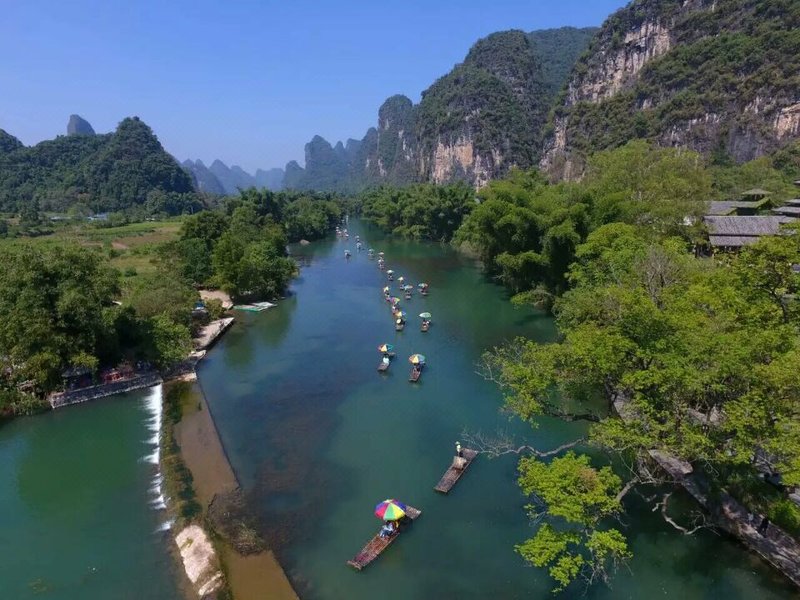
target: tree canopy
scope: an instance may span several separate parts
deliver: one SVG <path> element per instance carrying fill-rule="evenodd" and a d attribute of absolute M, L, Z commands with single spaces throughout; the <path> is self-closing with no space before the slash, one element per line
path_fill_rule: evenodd
<path fill-rule="evenodd" d="M 671 237 L 653 239 L 632 224 L 612 223 L 596 229 L 578 249 L 568 275 L 571 286 L 554 304 L 561 341 L 543 344 L 521 338 L 486 355 L 487 372 L 504 388 L 509 410 L 534 424 L 540 415 L 590 420 L 590 442 L 633 465 L 625 483 L 630 486 L 652 484 L 653 451 L 691 464 L 717 490 L 739 485 L 743 473 L 755 482 L 764 463 L 789 486 L 800 484 L 800 446 L 797 442 L 800 393 L 795 374 L 800 366 L 800 313 L 796 299 L 800 278 L 791 265 L 800 264 L 800 236 L 767 238 L 735 255 L 714 261 L 693 258 L 683 239 Z M 535 538 L 521 546 L 523 557 L 541 566 L 547 565 L 561 588 L 583 572 L 592 529 L 582 530 L 583 538 L 542 528 Z M 563 510 L 579 510 L 580 495 L 570 498 L 566 509 L 559 507 L 557 491 L 545 467 L 528 458 L 520 464 L 522 489 L 544 499 L 550 517 L 566 517 Z M 799 514 L 784 504 L 780 515 L 767 512 L 784 526 L 796 528 Z M 612 534 L 618 560 L 627 553 L 622 534 Z M 584 547 L 581 559 L 567 552 L 570 544 Z M 606 488 L 608 499 L 619 489 L 619 480 Z"/>

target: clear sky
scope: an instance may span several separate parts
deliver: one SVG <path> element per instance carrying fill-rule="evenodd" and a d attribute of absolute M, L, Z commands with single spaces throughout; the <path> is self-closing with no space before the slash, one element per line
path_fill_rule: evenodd
<path fill-rule="evenodd" d="M 138 115 L 152 127 L 167 150 L 179 159 L 200 158 L 208 164 L 215 158 L 250 169 L 283 166 L 291 158 L 303 162 L 303 145 L 317 133 L 331 141 L 359 138 L 377 121 L 377 109 L 388 96 L 401 92 L 417 102 L 421 92 L 463 58 L 471 45 L 481 37 L 498 30 L 600 25 L 607 15 L 627 3 L 623 0 L 343 0 L 227 1 L 185 0 L 68 0 L 2 0 L 0 10 L 0 127 L 29 145 L 64 133 L 69 114 L 76 113 L 88 120 L 97 132 L 109 132 L 126 116 Z"/>

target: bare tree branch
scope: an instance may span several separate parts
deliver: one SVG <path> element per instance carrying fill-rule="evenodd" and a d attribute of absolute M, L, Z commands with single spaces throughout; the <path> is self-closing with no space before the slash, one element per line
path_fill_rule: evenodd
<path fill-rule="evenodd" d="M 670 492 L 663 495 L 661 501 L 655 504 L 652 510 L 654 512 L 660 508 L 661 515 L 664 520 L 677 530 L 686 535 L 691 535 L 702 529 L 712 529 L 715 527 L 708 522 L 704 514 L 697 512 L 694 513 L 695 517 L 691 529 L 681 526 L 670 517 L 667 512 L 668 508 L 668 501 L 673 492 Z"/>
<path fill-rule="evenodd" d="M 586 442 L 585 438 L 580 438 L 551 450 L 543 451 L 526 444 L 518 444 L 513 438 L 502 432 L 498 432 L 495 436 L 489 437 L 479 431 L 474 433 L 465 430 L 461 432 L 466 446 L 492 458 L 510 454 L 530 454 L 540 458 L 544 458 L 555 455 Z"/>

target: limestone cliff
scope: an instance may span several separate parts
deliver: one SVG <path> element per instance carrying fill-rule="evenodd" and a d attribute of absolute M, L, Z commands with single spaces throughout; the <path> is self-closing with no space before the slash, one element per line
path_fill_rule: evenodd
<path fill-rule="evenodd" d="M 286 185 L 310 189 L 332 189 L 355 191 L 365 186 L 383 183 L 402 184 L 420 181 L 446 182 L 465 180 L 478 187 L 516 166 L 526 168 L 536 165 L 542 130 L 553 98 L 564 82 L 572 65 L 593 34 L 593 29 L 562 28 L 540 32 L 507 31 L 493 34 L 476 42 L 463 61 L 424 91 L 418 106 L 405 96 L 395 95 L 386 100 L 379 110 L 377 127 L 370 129 L 359 144 L 327 151 L 324 140 L 315 138 L 309 145 L 321 152 L 310 152 L 306 146 L 306 167 L 302 171 L 296 163 L 287 169 Z"/>
<path fill-rule="evenodd" d="M 95 132 L 90 123 L 78 115 L 71 114 L 67 126 L 67 135 L 87 135 L 94 136 Z"/>
<path fill-rule="evenodd" d="M 644 138 L 663 145 L 688 147 L 706 153 L 722 153 L 740 163 L 774 150 L 800 134 L 800 3 L 778 0 L 636 0 L 607 19 L 587 53 L 576 66 L 555 109 L 545 137 L 541 167 L 557 178 L 576 178 L 582 174 L 585 157 L 591 152 L 620 145 L 633 138 Z"/>

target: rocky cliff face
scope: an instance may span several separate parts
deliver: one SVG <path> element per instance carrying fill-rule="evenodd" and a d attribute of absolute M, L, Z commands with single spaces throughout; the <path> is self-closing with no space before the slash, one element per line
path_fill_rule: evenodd
<path fill-rule="evenodd" d="M 67 126 L 67 135 L 95 135 L 95 132 L 89 122 L 78 115 L 71 114 Z"/>
<path fill-rule="evenodd" d="M 740 163 L 774 150 L 800 134 L 800 3 L 780 0 L 636 0 L 607 19 L 585 57 L 577 64 L 556 109 L 545 139 L 541 167 L 557 178 L 581 177 L 585 158 L 590 152 L 617 146 L 633 138 L 644 138 L 663 145 L 688 147 L 706 153 L 721 152 Z"/>
<path fill-rule="evenodd" d="M 306 148 L 306 166 L 304 171 L 295 163 L 287 167 L 286 186 L 308 189 L 335 189 L 352 191 L 378 183 L 404 184 L 419 181 L 447 182 L 465 180 L 478 187 L 516 166 L 526 168 L 537 163 L 540 138 L 553 97 L 565 80 L 570 68 L 595 30 L 564 28 L 545 32 L 508 31 L 493 34 L 477 42 L 471 49 L 464 61 L 422 93 L 421 103 L 415 106 L 409 98 L 399 95 L 389 97 L 379 109 L 377 127 L 369 130 L 359 144 L 333 148 L 318 136 Z M 543 59 L 550 61 L 546 70 Z"/>
<path fill-rule="evenodd" d="M 536 143 L 544 123 L 549 101 L 545 89 L 542 67 L 526 34 L 519 30 L 494 34 L 477 42 L 470 51 L 464 62 L 424 92 L 418 109 L 417 132 L 420 147 L 418 169 L 422 179 L 439 183 L 465 179 L 480 187 L 491 179 L 502 175 L 513 166 L 527 168 L 533 164 Z"/>

